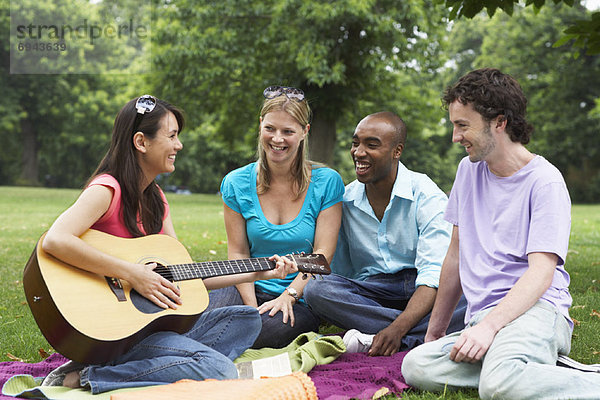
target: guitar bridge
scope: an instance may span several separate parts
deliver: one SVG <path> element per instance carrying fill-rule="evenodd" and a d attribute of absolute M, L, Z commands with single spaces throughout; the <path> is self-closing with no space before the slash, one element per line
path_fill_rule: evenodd
<path fill-rule="evenodd" d="M 117 278 L 112 277 L 108 277 L 104 276 L 109 286 L 114 294 L 117 298 L 119 302 L 123 302 L 127 301 L 126 297 L 124 293 L 123 287 L 119 279 Z"/>

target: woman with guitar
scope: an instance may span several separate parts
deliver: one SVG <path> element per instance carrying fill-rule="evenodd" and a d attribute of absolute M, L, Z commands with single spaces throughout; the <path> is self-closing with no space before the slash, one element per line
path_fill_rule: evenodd
<path fill-rule="evenodd" d="M 110 148 L 75 203 L 58 217 L 47 233 L 42 243 L 43 251 L 70 265 L 93 273 L 125 280 L 135 291 L 161 309 L 176 309 L 182 305 L 180 287 L 155 271 L 157 263 L 141 264 L 125 261 L 93 247 L 80 238 L 89 228 L 124 238 L 140 237 L 152 234 L 163 234 L 176 237 L 166 197 L 154 181 L 158 174 L 174 172 L 176 155 L 183 147 L 179 135 L 184 125 L 183 113 L 172 105 L 148 95 L 144 95 L 127 103 L 119 112 L 114 124 Z M 184 334 L 168 331 L 161 331 L 146 337 L 123 354 L 107 363 L 98 365 L 86 365 L 70 362 L 51 373 L 43 384 L 89 388 L 94 394 L 120 388 L 175 382 L 180 379 L 226 379 L 237 378 L 237 370 L 232 361 L 253 344 L 260 331 L 260 315 L 254 307 L 238 306 L 203 312 L 191 329 Z M 274 270 L 208 278 L 203 281 L 208 289 L 220 288 L 241 282 L 284 277 L 287 273 L 296 271 L 296 264 L 284 257 L 272 257 L 277 266 Z"/>
<path fill-rule="evenodd" d="M 272 86 L 263 91 L 264 100 L 259 119 L 258 160 L 231 172 L 222 180 L 221 189 L 224 205 L 224 218 L 228 241 L 228 258 L 232 259 L 302 252 L 323 254 L 330 262 L 334 253 L 341 221 L 341 203 L 344 191 L 344 185 L 338 172 L 307 159 L 308 147 L 307 143 L 311 110 L 302 90 L 290 87 Z M 303 274 L 290 274 L 286 278 L 240 284 L 210 293 L 209 309 L 236 304 L 243 304 L 257 307 L 262 316 L 262 330 L 252 348 L 284 347 L 303 332 L 318 331 L 320 320 L 308 307 L 301 298 L 307 279 Z"/>

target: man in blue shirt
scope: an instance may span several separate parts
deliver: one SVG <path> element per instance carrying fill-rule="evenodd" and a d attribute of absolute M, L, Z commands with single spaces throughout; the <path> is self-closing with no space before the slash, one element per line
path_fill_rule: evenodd
<path fill-rule="evenodd" d="M 380 112 L 366 117 L 356 126 L 350 152 L 354 162 L 357 179 L 346 186 L 343 202 L 343 217 L 336 252 L 331 266 L 334 273 L 322 280 L 312 280 L 304 290 L 304 297 L 313 310 L 322 318 L 343 329 L 352 329 L 346 334 L 345 341 L 349 351 L 368 351 L 369 355 L 391 355 L 400 350 L 407 350 L 423 343 L 431 310 L 435 301 L 442 262 L 449 244 L 451 225 L 442 219 L 448 198 L 429 177 L 409 170 L 399 161 L 406 138 L 406 126 L 400 117 L 390 112 Z M 449 329 L 459 330 L 464 327 L 465 302 L 462 298 Z"/>

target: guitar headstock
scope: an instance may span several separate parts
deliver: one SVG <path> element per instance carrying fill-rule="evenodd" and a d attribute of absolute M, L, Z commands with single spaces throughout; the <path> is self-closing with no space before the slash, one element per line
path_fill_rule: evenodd
<path fill-rule="evenodd" d="M 310 254 L 301 253 L 297 254 L 294 254 L 287 256 L 293 259 L 296 263 L 298 267 L 298 271 L 304 273 L 312 274 L 327 275 L 331 273 L 331 270 L 327 261 L 324 255 L 320 254 Z"/>

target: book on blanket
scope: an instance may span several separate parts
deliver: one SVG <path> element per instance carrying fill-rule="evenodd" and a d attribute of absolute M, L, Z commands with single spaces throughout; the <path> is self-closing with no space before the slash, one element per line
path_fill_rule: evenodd
<path fill-rule="evenodd" d="M 236 363 L 240 380 L 241 379 L 259 379 L 262 377 L 276 377 L 288 375 L 292 373 L 289 355 L 287 352 L 273 356 L 255 360 Z"/>

